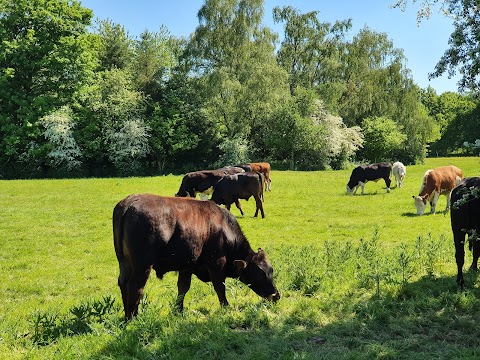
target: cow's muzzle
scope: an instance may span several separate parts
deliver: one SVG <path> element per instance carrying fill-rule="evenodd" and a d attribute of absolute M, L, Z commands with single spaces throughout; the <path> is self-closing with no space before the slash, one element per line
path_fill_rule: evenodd
<path fill-rule="evenodd" d="M 266 297 L 270 301 L 274 301 L 274 302 L 280 299 L 280 297 L 281 297 L 279 292 L 277 290 L 277 292 Z"/>

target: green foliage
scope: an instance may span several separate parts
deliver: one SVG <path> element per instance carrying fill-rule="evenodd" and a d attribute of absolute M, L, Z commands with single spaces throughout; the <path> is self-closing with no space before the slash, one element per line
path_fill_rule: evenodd
<path fill-rule="evenodd" d="M 401 132 L 397 124 L 393 120 L 382 117 L 380 118 L 365 118 L 362 124 L 362 128 L 364 139 L 363 148 L 360 150 L 359 155 L 370 162 L 391 161 L 395 159 L 395 155 L 401 153 L 405 146 L 406 135 Z"/>
<path fill-rule="evenodd" d="M 108 20 L 98 20 L 96 26 L 96 33 L 98 36 L 99 44 L 98 57 L 100 64 L 100 71 L 116 69 L 124 69 L 128 67 L 131 62 L 131 58 L 133 53 L 132 48 L 132 41 L 124 27 L 119 24 L 114 24 L 111 20 L 107 19 Z"/>
<path fill-rule="evenodd" d="M 44 142 L 40 119 L 70 102 L 74 93 L 79 89 L 92 67 L 91 59 L 87 55 L 87 27 L 92 16 L 91 11 L 82 7 L 79 1 L 51 0 L 39 0 L 34 2 L 26 0 L 1 0 L 0 5 L 0 51 L 2 55 L 0 59 L 0 132 L 0 161 L 3 163 L 11 161 L 12 165 L 19 162 L 21 158 L 28 158 L 30 166 L 36 163 L 40 166 L 44 159 L 38 156 L 45 155 L 35 149 L 42 146 Z"/>
<path fill-rule="evenodd" d="M 421 2 L 417 14 L 417 23 L 420 24 L 423 19 L 428 18 L 434 13 L 434 8 L 439 5 L 441 13 L 452 18 L 454 29 L 448 41 L 449 47 L 445 52 L 436 65 L 434 71 L 428 76 L 431 78 L 439 77 L 446 73 L 450 76 L 456 75 L 457 71 L 462 75 L 458 84 L 460 90 L 469 90 L 477 94 L 480 88 L 479 75 L 479 69 L 480 65 L 478 56 L 480 21 L 478 14 L 478 1 L 474 0 L 434 0 Z M 409 2 L 408 0 L 398 0 L 393 6 L 404 10 Z M 412 0 L 413 4 L 417 0 Z"/>

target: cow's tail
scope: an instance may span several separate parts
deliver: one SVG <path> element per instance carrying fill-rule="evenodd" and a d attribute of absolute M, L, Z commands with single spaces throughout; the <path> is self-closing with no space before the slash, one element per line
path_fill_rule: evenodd
<path fill-rule="evenodd" d="M 260 198 L 263 203 L 264 201 L 264 194 L 266 183 L 265 175 L 263 173 L 256 171 L 258 172 L 256 172 L 259 178 L 259 180 L 261 187 Z"/>
<path fill-rule="evenodd" d="M 127 280 L 127 263 L 124 252 L 124 241 L 123 220 L 125 212 L 125 208 L 120 203 L 115 206 L 113 213 L 112 220 L 113 230 L 114 246 L 117 259 L 118 260 L 120 273 L 118 279 L 118 285 L 124 284 Z"/>

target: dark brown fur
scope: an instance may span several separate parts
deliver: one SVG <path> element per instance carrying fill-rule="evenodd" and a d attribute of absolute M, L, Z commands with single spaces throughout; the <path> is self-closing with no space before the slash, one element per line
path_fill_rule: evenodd
<path fill-rule="evenodd" d="M 280 296 L 273 282 L 273 270 L 261 248 L 256 254 L 252 249 L 232 214 L 209 201 L 201 201 L 185 198 L 163 197 L 150 194 L 135 194 L 127 197 L 116 205 L 113 212 L 113 229 L 115 250 L 120 270 L 118 284 L 121 290 L 126 319 L 131 319 L 137 312 L 143 290 L 152 268 L 156 271 L 157 277 L 161 278 L 167 272 L 178 271 L 178 294 L 175 306 L 180 312 L 183 308 L 183 300 L 190 287 L 192 273 L 205 282 L 211 281 L 222 305 L 228 304 L 225 294 L 225 281 L 227 277 L 238 278 L 259 295 L 270 300 L 277 300 Z"/>
<path fill-rule="evenodd" d="M 233 175 L 227 175 L 216 184 L 211 199 L 213 201 L 219 205 L 225 205 L 228 210 L 230 210 L 231 204 L 234 203 L 239 204 L 239 199 L 243 199 L 247 200 L 253 196 L 256 203 L 256 211 L 254 217 L 258 217 L 259 209 L 263 219 L 265 216 L 263 206 L 263 193 L 264 179 L 263 174 L 256 172 L 246 172 Z M 237 205 L 242 215 L 244 215 L 243 210 Z"/>

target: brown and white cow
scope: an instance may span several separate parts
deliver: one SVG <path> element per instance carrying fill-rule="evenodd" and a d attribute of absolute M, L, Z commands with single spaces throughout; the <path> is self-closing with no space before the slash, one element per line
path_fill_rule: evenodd
<path fill-rule="evenodd" d="M 456 265 L 457 263 L 457 284 L 462 288 L 464 287 L 463 268 L 465 257 L 464 242 L 465 244 L 465 235 L 468 234 L 469 249 L 473 251 L 473 259 L 470 268 L 476 271 L 478 270 L 478 261 L 480 254 L 480 241 L 479 237 L 480 233 L 480 177 L 466 178 L 457 186 L 453 189 L 451 196 L 451 225 L 454 238 Z"/>
<path fill-rule="evenodd" d="M 265 217 L 263 207 L 263 191 L 265 179 L 262 173 L 256 172 L 247 172 L 231 175 L 226 175 L 215 185 L 211 200 L 220 205 L 225 205 L 229 211 L 232 203 L 235 203 L 243 216 L 245 214 L 240 206 L 239 199 L 243 199 L 247 200 L 253 196 L 256 203 L 256 209 L 254 217 L 258 217 L 259 209 L 263 218 Z"/>
<path fill-rule="evenodd" d="M 182 311 L 184 298 L 190 287 L 192 274 L 205 282 L 212 282 L 221 305 L 228 305 L 225 290 L 225 278 L 238 278 L 260 296 L 269 300 L 278 300 L 280 295 L 273 281 L 273 270 L 263 250 L 253 251 L 234 216 L 228 211 L 209 201 L 200 201 L 188 198 L 163 197 L 151 194 L 135 194 L 127 197 L 116 205 L 113 212 L 113 225 L 114 245 L 120 271 L 118 282 L 121 291 L 125 315 L 128 320 L 137 314 L 140 299 L 152 268 L 160 280 L 166 272 L 178 271 L 178 294 L 175 305 L 177 310 Z"/>
<path fill-rule="evenodd" d="M 355 194 L 358 188 L 361 187 L 361 194 L 364 195 L 364 190 L 365 184 L 369 181 L 377 181 L 383 178 L 387 187 L 387 193 L 390 192 L 390 186 L 391 182 L 390 177 L 392 166 L 389 162 L 381 162 L 372 164 L 359 166 L 353 169 L 348 184 L 347 182 L 346 190 L 347 194 Z"/>
<path fill-rule="evenodd" d="M 447 199 L 447 203 L 445 213 L 449 212 L 450 206 L 450 199 L 451 193 L 454 187 L 459 184 L 463 177 L 463 171 L 454 165 L 447 166 L 431 169 L 426 171 L 423 178 L 421 187 L 418 196 L 413 196 L 416 209 L 418 215 L 424 214 L 426 207 L 428 201 L 431 206 L 430 213 L 434 215 L 437 203 L 440 195 L 445 195 Z"/>

